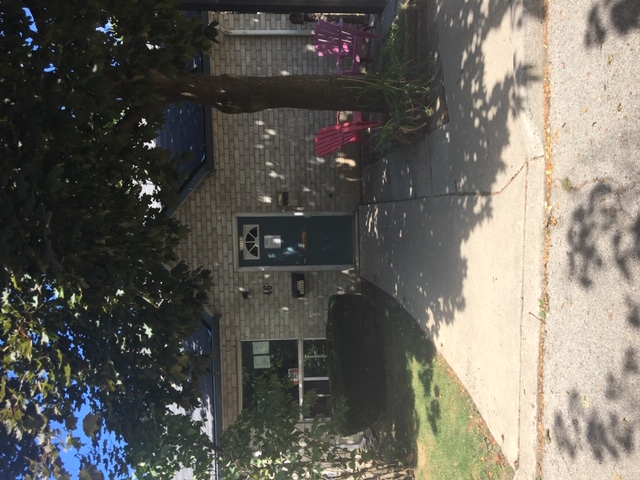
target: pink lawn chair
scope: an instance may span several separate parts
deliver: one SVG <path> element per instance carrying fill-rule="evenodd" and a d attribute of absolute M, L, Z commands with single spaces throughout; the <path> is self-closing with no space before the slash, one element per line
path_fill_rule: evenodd
<path fill-rule="evenodd" d="M 318 21 L 314 33 L 314 45 L 319 56 L 327 56 L 329 55 L 337 57 L 336 63 L 338 74 L 359 74 L 361 62 L 371 61 L 371 58 L 362 56 L 362 48 L 366 39 L 379 38 L 379 35 L 369 32 L 364 29 L 357 29 L 347 25 L 346 26 L 341 19 L 338 24 L 322 20 Z M 351 58 L 351 68 L 343 68 L 342 60 L 346 58 Z"/>
<path fill-rule="evenodd" d="M 338 124 L 328 127 L 322 128 L 315 139 L 315 149 L 318 156 L 325 156 L 331 153 L 340 151 L 346 144 L 354 142 L 362 142 L 362 131 L 371 128 L 377 127 L 381 124 L 376 121 L 363 121 L 361 112 L 353 112 L 352 121 L 341 123 L 339 119 L 340 114 L 338 111 Z"/>

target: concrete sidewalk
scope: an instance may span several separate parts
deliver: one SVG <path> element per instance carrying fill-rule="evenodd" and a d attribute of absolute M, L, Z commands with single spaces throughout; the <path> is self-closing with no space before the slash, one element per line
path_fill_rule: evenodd
<path fill-rule="evenodd" d="M 433 15 L 443 72 L 449 123 L 429 134 L 414 152 L 403 151 L 363 168 L 363 204 L 360 210 L 361 275 L 393 296 L 416 318 L 467 388 L 508 460 L 517 468 L 521 478 L 534 478 L 536 465 L 537 439 L 536 433 L 538 360 L 544 243 L 545 164 L 543 143 L 543 16 L 517 2 L 428 1 L 419 5 Z"/>

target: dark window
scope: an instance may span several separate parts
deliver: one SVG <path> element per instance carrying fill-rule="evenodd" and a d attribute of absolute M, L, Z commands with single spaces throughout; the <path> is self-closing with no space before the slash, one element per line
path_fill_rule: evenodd
<path fill-rule="evenodd" d="M 303 340 L 274 340 L 248 341 L 242 342 L 242 408 L 251 408 L 256 383 L 261 376 L 268 373 L 275 373 L 282 378 L 289 377 L 294 381 L 288 393 L 301 402 L 307 392 L 314 391 L 317 396 L 316 402 L 311 408 L 311 416 L 322 414 L 329 416 L 331 412 L 327 362 L 327 342 L 323 339 L 307 339 Z"/>
<path fill-rule="evenodd" d="M 157 147 L 169 150 L 174 157 L 182 157 L 178 168 L 184 179 L 178 187 L 178 191 L 186 196 L 204 174 L 208 171 L 213 170 L 213 138 L 211 114 L 211 109 L 200 104 L 185 103 L 170 105 L 165 111 L 166 122 L 164 126 L 159 132 L 155 142 Z M 208 56 L 200 51 L 187 67 L 192 71 L 204 74 L 210 74 L 210 64 Z M 199 16 L 201 12 L 186 12 L 190 16 Z"/>

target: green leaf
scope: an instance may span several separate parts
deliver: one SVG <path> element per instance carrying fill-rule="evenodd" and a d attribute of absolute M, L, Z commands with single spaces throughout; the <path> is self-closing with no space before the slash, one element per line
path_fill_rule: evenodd
<path fill-rule="evenodd" d="M 87 414 L 83 420 L 83 431 L 86 436 L 95 439 L 95 433 L 100 430 L 101 426 L 101 418 L 99 415 L 91 414 Z"/>
<path fill-rule="evenodd" d="M 80 480 L 104 480 L 104 476 L 102 472 L 97 469 L 93 464 L 90 464 L 81 470 L 80 475 Z"/>
<path fill-rule="evenodd" d="M 19 338 L 18 343 L 17 350 L 20 356 L 27 359 L 31 359 L 32 355 L 32 343 L 31 339 L 27 338 Z"/>
<path fill-rule="evenodd" d="M 66 386 L 69 386 L 71 383 L 71 366 L 68 364 L 67 363 L 64 367 L 64 371 L 65 375 Z"/>

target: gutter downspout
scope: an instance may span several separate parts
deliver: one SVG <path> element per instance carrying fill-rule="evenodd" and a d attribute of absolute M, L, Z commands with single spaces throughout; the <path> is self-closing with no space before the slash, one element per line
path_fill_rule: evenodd
<path fill-rule="evenodd" d="M 243 36 L 247 37 L 252 36 L 261 37 L 259 36 L 299 37 L 312 36 L 315 32 L 312 30 L 256 30 L 249 29 L 229 30 L 219 26 L 217 28 L 218 32 L 225 36 Z"/>

